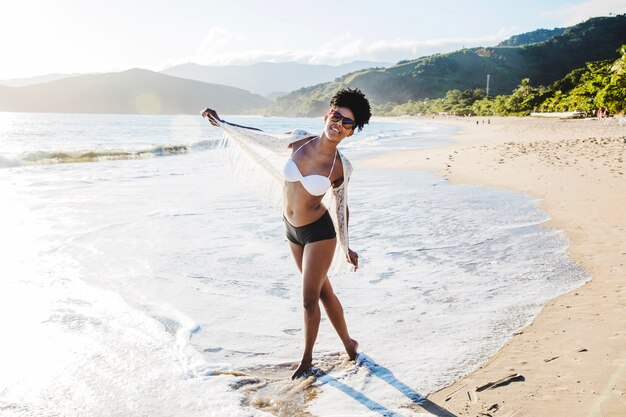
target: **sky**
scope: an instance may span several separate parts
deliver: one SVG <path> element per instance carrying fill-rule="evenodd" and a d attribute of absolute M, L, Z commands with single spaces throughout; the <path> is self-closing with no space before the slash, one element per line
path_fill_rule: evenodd
<path fill-rule="evenodd" d="M 53 73 L 84 73 L 121 71 L 132 68 L 143 68 L 158 71 L 179 64 L 190 62 L 205 65 L 218 65 L 292 61 L 336 65 L 357 60 L 391 62 L 459 49 L 463 47 L 492 46 L 512 35 L 539 29 L 570 26 L 592 17 L 626 13 L 626 0 L 485 0 L 481 1 L 443 0 L 377 0 L 310 1 L 296 0 L 225 0 L 221 1 L 111 0 L 96 2 L 89 0 L 0 0 L 0 80 L 22 78 Z"/>

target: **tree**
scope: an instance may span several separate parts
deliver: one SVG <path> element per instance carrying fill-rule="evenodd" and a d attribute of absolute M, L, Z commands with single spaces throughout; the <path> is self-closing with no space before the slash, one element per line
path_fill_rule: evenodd
<path fill-rule="evenodd" d="M 620 49 L 621 57 L 614 62 L 610 69 L 611 74 L 608 82 L 597 95 L 597 102 L 599 106 L 606 108 L 613 114 L 622 113 L 626 112 L 626 45 L 623 45 Z"/>

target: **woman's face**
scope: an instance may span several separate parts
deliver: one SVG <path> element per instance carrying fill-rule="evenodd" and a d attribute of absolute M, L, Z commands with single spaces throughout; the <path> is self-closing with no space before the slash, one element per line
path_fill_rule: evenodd
<path fill-rule="evenodd" d="M 328 139 L 332 141 L 339 142 L 350 136 L 354 133 L 354 116 L 351 110 L 346 107 L 338 107 L 334 108 L 331 108 L 329 112 L 324 116 L 325 125 L 324 132 Z"/>

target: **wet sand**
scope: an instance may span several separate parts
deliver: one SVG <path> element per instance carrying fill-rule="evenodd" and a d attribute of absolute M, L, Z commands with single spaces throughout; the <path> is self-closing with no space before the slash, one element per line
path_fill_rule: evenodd
<path fill-rule="evenodd" d="M 522 192 L 536 197 L 552 218 L 545 226 L 562 229 L 572 242 L 568 250 L 571 257 L 590 273 L 591 282 L 548 303 L 530 325 L 518 333 L 493 357 L 479 369 L 456 383 L 429 396 L 429 400 L 457 416 L 598 416 L 611 417 L 626 416 L 626 247 L 626 125 L 619 125 L 617 121 L 536 119 L 532 118 L 491 118 L 489 125 L 486 118 L 424 119 L 424 121 L 457 125 L 459 129 L 454 144 L 438 148 L 394 153 L 370 159 L 365 163 L 373 167 L 429 170 L 441 174 L 454 183 L 470 183 Z"/>

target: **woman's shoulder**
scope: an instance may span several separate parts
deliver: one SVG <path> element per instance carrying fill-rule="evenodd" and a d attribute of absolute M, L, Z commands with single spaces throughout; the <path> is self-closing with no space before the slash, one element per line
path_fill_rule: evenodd
<path fill-rule="evenodd" d="M 315 136 L 315 135 L 303 129 L 295 129 L 292 131 L 287 133 L 290 134 L 292 137 L 297 138 L 303 138 L 308 137 Z"/>
<path fill-rule="evenodd" d="M 314 134 L 302 129 L 296 129 L 294 130 L 286 133 L 289 135 L 289 147 L 296 145 L 296 146 L 301 142 L 307 139 L 309 139 L 318 136 Z"/>

